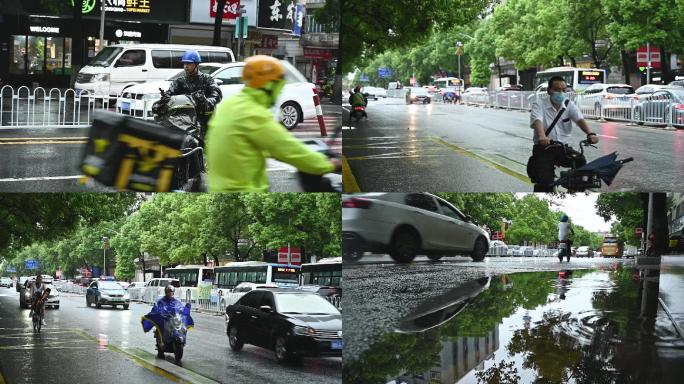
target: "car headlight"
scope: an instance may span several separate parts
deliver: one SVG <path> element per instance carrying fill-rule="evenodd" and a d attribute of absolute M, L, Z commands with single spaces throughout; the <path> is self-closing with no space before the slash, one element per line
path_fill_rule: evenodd
<path fill-rule="evenodd" d="M 107 73 L 100 73 L 102 74 L 97 74 L 92 77 L 92 81 L 94 82 L 99 81 L 105 82 L 103 81 L 109 81 L 110 77 L 111 76 Z"/>
<path fill-rule="evenodd" d="M 102 298 L 108 299 L 109 297 L 109 295 L 104 293 L 101 293 L 100 297 L 101 295 L 101 299 Z"/>
<path fill-rule="evenodd" d="M 315 331 L 314 329 L 310 327 L 298 326 L 294 326 L 293 332 L 298 335 L 309 336 L 313 336 L 315 335 Z"/>

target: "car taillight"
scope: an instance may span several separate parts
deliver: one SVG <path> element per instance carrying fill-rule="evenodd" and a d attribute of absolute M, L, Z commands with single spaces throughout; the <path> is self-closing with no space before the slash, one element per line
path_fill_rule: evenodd
<path fill-rule="evenodd" d="M 684 110 L 684 104 L 679 103 L 674 105 L 674 109 L 680 110 Z"/>
<path fill-rule="evenodd" d="M 352 208 L 367 209 L 371 207 L 372 206 L 372 202 L 368 199 L 358 198 L 353 197 L 342 201 L 342 208 Z"/>

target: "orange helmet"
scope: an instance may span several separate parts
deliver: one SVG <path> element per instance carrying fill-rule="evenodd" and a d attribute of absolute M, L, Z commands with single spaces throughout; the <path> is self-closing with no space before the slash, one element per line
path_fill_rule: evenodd
<path fill-rule="evenodd" d="M 245 85 L 254 88 L 262 88 L 271 81 L 283 79 L 285 72 L 282 63 L 277 59 L 273 57 L 264 55 L 256 55 L 246 59 L 242 74 L 242 80 Z"/>

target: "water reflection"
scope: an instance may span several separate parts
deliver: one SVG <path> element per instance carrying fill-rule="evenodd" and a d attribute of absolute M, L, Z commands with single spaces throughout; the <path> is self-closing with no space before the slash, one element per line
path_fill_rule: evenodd
<path fill-rule="evenodd" d="M 405 333 L 388 333 L 356 360 L 344 362 L 344 382 L 355 383 L 553 383 L 596 383 L 679 382 L 684 372 L 684 344 L 667 316 L 658 305 L 659 281 L 658 270 L 645 275 L 631 269 L 618 267 L 614 270 L 585 270 L 519 273 L 492 278 L 487 290 L 480 282 L 472 282 L 425 303 L 399 323 L 396 329 Z"/>

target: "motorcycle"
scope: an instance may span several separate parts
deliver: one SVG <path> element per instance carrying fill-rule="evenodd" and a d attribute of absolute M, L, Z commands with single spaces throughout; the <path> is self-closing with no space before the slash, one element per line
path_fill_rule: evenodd
<path fill-rule="evenodd" d="M 367 116 L 365 111 L 366 107 L 364 106 L 353 106 L 352 109 L 350 118 L 353 119 L 354 122 L 358 122 L 362 119 Z"/>
<path fill-rule="evenodd" d="M 142 324 L 144 332 L 147 332 L 153 328 L 156 328 L 154 333 L 157 352 L 157 357 L 163 358 L 165 353 L 173 353 L 176 362 L 180 362 L 182 358 L 187 338 L 187 331 L 195 325 L 190 314 L 191 307 L 189 303 L 184 306 L 177 300 L 175 305 L 171 305 L 164 307 L 154 306 L 152 311 L 143 317 Z"/>
<path fill-rule="evenodd" d="M 570 169 L 566 171 L 561 171 L 559 176 L 553 183 L 553 187 L 563 187 L 569 192 L 583 192 L 587 190 L 600 189 L 603 182 L 607 185 L 611 185 L 615 177 L 624 164 L 633 161 L 632 157 L 621 159 L 617 159 L 617 151 L 610 154 L 602 156 L 580 167 L 576 167 L 574 160 Z M 583 156 L 585 147 L 589 147 L 598 148 L 588 139 L 579 142 L 580 151 L 579 154 Z M 568 145 L 553 140 L 550 145 L 559 145 L 564 146 L 567 154 L 577 153 Z"/>
<path fill-rule="evenodd" d="M 203 96 L 196 93 L 185 95 L 168 95 L 160 88 L 162 98 L 153 104 L 152 108 L 154 119 L 158 124 L 175 131 L 184 133 L 185 137 L 181 149 L 182 154 L 179 159 L 171 189 L 189 192 L 196 192 L 204 190 L 202 176 L 205 171 L 203 151 L 204 144 L 202 136 L 202 130 L 197 118 L 198 113 L 197 109 L 198 101 Z"/>
<path fill-rule="evenodd" d="M 323 175 L 317 175 L 306 173 L 301 171 L 297 171 L 297 175 L 301 186 L 304 192 L 331 192 L 342 193 L 342 179 L 341 170 L 336 170 L 335 172 Z M 315 151 L 322 153 L 329 158 L 339 158 L 339 154 L 332 151 L 329 144 L 339 137 L 342 131 L 340 126 L 327 143 L 319 139 L 315 139 L 303 140 L 304 144 L 308 146 Z"/>

